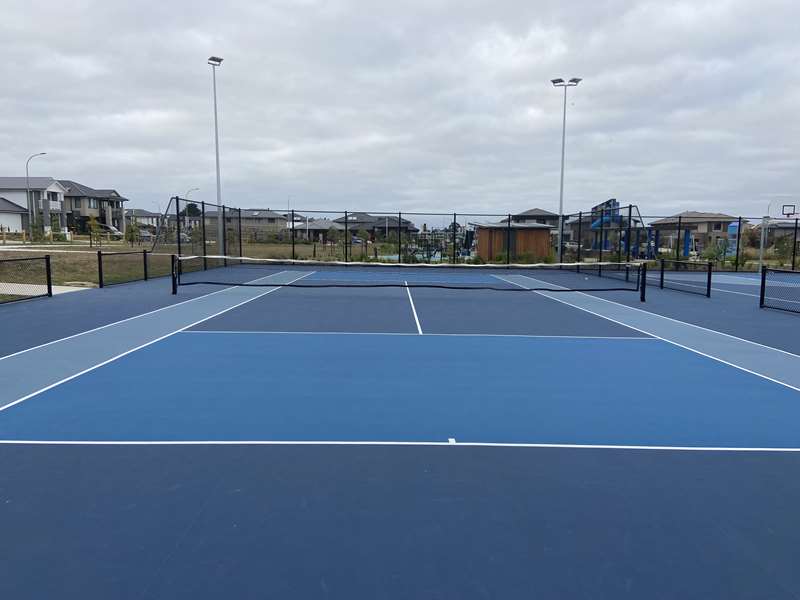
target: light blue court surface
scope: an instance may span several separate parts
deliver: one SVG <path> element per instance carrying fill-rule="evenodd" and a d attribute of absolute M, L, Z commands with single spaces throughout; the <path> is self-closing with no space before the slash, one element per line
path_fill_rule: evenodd
<path fill-rule="evenodd" d="M 796 391 L 650 337 L 598 339 L 454 335 L 314 334 L 236 333 L 185 331 L 140 350 L 8 409 L 0 420 L 0 438 L 29 440 L 203 440 L 445 442 L 451 438 L 459 442 L 663 446 L 763 447 L 800 447 L 800 402 Z"/>

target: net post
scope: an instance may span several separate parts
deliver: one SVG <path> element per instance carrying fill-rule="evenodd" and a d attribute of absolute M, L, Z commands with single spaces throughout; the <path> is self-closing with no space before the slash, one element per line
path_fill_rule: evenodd
<path fill-rule="evenodd" d="M 660 261 L 660 283 L 659 285 L 660 289 L 664 289 L 665 264 L 666 260 L 662 258 Z"/>
<path fill-rule="evenodd" d="M 147 281 L 148 279 L 148 254 L 147 250 L 143 250 L 143 270 L 144 280 Z"/>
<path fill-rule="evenodd" d="M 171 257 L 171 281 L 172 295 L 176 295 L 178 286 L 178 274 L 177 257 L 173 254 Z"/>
<path fill-rule="evenodd" d="M 203 265 L 203 270 L 207 270 L 207 257 L 206 234 L 206 222 L 205 203 L 203 200 L 201 203 L 201 223 L 202 243 Z"/>
<path fill-rule="evenodd" d="M 98 249 L 97 253 L 98 269 L 98 280 L 99 288 L 103 288 L 104 286 L 103 268 L 102 251 Z"/>
<path fill-rule="evenodd" d="M 741 236 L 742 222 L 742 218 L 740 215 L 738 218 L 738 225 L 736 239 L 736 248 L 735 267 L 735 271 L 738 272 L 739 270 L 740 250 L 741 246 Z"/>
<path fill-rule="evenodd" d="M 222 205 L 221 210 L 222 242 L 222 252 L 223 256 L 227 257 L 227 231 L 225 219 L 226 219 L 226 209 L 225 205 Z M 228 266 L 227 258 L 224 258 L 223 261 L 224 266 Z"/>
<path fill-rule="evenodd" d="M 457 213 L 453 213 L 453 221 L 452 242 L 453 246 L 452 259 L 452 263 L 455 264 L 457 263 L 457 237 L 456 233 L 457 223 Z"/>
<path fill-rule="evenodd" d="M 646 302 L 647 271 L 647 263 L 642 261 L 640 268 L 640 302 Z"/>
<path fill-rule="evenodd" d="M 682 216 L 678 215 L 677 232 L 677 239 L 675 251 L 675 259 L 680 261 L 680 252 L 681 234 L 682 220 Z"/>
<path fill-rule="evenodd" d="M 345 228 L 344 243 L 344 261 L 348 263 L 348 242 L 349 232 L 348 215 L 348 211 L 344 211 Z"/>
<path fill-rule="evenodd" d="M 626 235 L 626 262 L 630 263 L 631 259 L 631 249 L 632 227 L 632 205 L 629 204 L 628 209 L 628 217 Z"/>
<path fill-rule="evenodd" d="M 712 289 L 712 278 L 713 262 L 708 260 L 707 271 L 707 280 L 706 293 L 706 297 L 710 298 Z"/>
<path fill-rule="evenodd" d="M 398 239 L 398 263 L 402 263 L 402 229 L 401 225 L 402 221 L 402 213 L 398 211 L 398 223 L 397 227 Z"/>
<path fill-rule="evenodd" d="M 794 224 L 793 244 L 792 257 L 792 268 L 793 272 L 795 269 L 797 248 L 798 234 L 798 220 L 796 217 Z"/>
<path fill-rule="evenodd" d="M 175 196 L 176 212 L 176 238 L 178 256 L 182 256 L 181 239 L 181 231 L 180 214 L 180 210 L 179 206 L 180 200 L 178 196 Z"/>
<path fill-rule="evenodd" d="M 582 247 L 582 211 L 579 211 L 578 216 L 579 221 L 578 222 L 577 259 L 577 272 L 580 272 L 581 255 Z"/>
<path fill-rule="evenodd" d="M 506 237 L 506 265 L 510 265 L 511 247 L 511 235 L 512 231 L 511 222 L 511 214 L 508 214 L 507 230 Z"/>
<path fill-rule="evenodd" d="M 49 254 L 44 256 L 45 262 L 45 268 L 47 291 L 47 296 L 51 298 L 53 294 L 52 285 L 52 281 L 51 258 Z"/>
<path fill-rule="evenodd" d="M 762 308 L 765 306 L 766 279 L 767 269 L 767 265 L 762 265 L 761 272 L 760 290 L 759 301 L 759 307 Z"/>
<path fill-rule="evenodd" d="M 241 208 L 238 208 L 238 234 L 239 256 L 242 257 L 243 255 L 243 251 L 242 228 L 242 221 Z M 241 266 L 242 262 L 240 259 L 239 263 Z"/>
<path fill-rule="evenodd" d="M 559 220 L 559 238 L 558 236 L 559 244 L 558 253 L 559 259 L 559 263 L 563 263 L 563 258 L 564 236 L 564 229 L 565 219 L 563 214 L 561 214 Z"/>

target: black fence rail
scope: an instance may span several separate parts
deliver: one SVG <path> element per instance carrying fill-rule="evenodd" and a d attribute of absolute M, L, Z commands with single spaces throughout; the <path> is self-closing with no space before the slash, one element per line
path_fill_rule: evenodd
<path fill-rule="evenodd" d="M 145 250 L 140 251 L 118 252 L 109 252 L 97 251 L 97 260 L 98 282 L 100 288 L 118 284 L 136 281 L 146 281 L 153 276 L 165 276 L 169 274 L 169 267 L 161 268 L 155 274 L 151 273 L 150 263 L 152 259 L 150 251 Z"/>
<path fill-rule="evenodd" d="M 52 279 L 50 255 L 40 257 L 16 258 L 8 259 L 0 259 L 0 303 L 5 303 L 46 296 L 52 296 Z"/>
<path fill-rule="evenodd" d="M 660 289 L 669 289 L 704 296 L 710 298 L 712 289 L 713 262 L 688 261 L 660 259 L 658 273 L 651 273 L 651 283 L 657 283 Z"/>
<path fill-rule="evenodd" d="M 761 271 L 760 308 L 769 308 L 791 312 L 800 313 L 800 271 L 777 269 L 764 266 Z"/>

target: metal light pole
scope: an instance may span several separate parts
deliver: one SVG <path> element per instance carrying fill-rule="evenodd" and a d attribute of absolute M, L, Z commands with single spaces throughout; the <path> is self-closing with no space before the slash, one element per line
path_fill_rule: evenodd
<path fill-rule="evenodd" d="M 216 190 L 218 221 L 217 227 L 218 243 L 221 243 L 224 233 L 224 224 L 222 216 L 220 212 L 222 207 L 221 188 L 219 148 L 218 119 L 216 81 L 216 69 L 221 66 L 223 59 L 216 56 L 210 56 L 207 61 L 212 69 L 213 95 L 215 141 L 216 173 Z"/>
<path fill-rule="evenodd" d="M 564 91 L 562 127 L 562 141 L 561 164 L 560 186 L 559 207 L 559 223 L 557 235 L 558 243 L 558 260 L 562 263 L 563 253 L 562 235 L 563 223 L 563 198 L 564 182 L 565 160 L 565 142 L 566 120 L 567 96 L 567 88 L 576 86 L 583 80 L 580 78 L 573 78 L 566 82 L 561 78 L 550 80 L 554 87 L 563 87 Z"/>
<path fill-rule="evenodd" d="M 31 244 L 33 241 L 33 219 L 34 209 L 30 191 L 29 180 L 29 164 L 32 159 L 36 157 L 46 155 L 46 152 L 40 152 L 27 157 L 25 171 L 26 169 L 26 196 L 29 220 L 28 227 L 30 240 Z"/>

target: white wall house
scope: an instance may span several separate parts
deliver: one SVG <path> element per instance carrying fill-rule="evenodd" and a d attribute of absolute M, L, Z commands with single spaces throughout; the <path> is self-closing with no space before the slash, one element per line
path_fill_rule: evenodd
<path fill-rule="evenodd" d="M 9 232 L 18 233 L 22 231 L 27 223 L 27 210 L 3 197 L 0 197 L 0 232 Z"/>
<path fill-rule="evenodd" d="M 54 231 L 58 232 L 66 231 L 66 215 L 64 209 L 64 195 L 67 190 L 62 184 L 52 178 L 46 177 L 29 177 L 27 181 L 35 209 L 35 219 L 43 223 L 45 232 Z M 27 212 L 26 177 L 0 177 L 0 196 L 13 203 L 24 208 Z"/>

